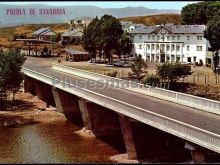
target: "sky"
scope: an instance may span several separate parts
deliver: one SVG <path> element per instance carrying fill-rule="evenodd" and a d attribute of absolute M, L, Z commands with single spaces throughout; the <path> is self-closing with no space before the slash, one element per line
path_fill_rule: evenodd
<path fill-rule="evenodd" d="M 29 4 L 42 4 L 54 6 L 59 6 L 86 5 L 90 5 L 99 7 L 104 8 L 121 8 L 130 6 L 131 7 L 144 7 L 154 9 L 174 9 L 181 10 L 185 5 L 193 3 L 198 3 L 195 1 L 126 1 L 86 1 L 71 1 L 73 2 L 67 1 L 58 2 L 56 1 L 50 1 L 34 2 L 36 1 L 28 2 L 1 2 L 0 0 L 0 4 L 22 5 Z"/>

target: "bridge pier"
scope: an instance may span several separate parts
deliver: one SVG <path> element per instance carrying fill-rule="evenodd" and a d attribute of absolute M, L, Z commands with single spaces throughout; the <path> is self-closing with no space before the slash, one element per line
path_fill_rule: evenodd
<path fill-rule="evenodd" d="M 84 125 L 83 124 L 83 123 L 80 111 L 79 109 L 78 98 L 77 96 L 71 94 L 59 89 L 55 88 L 53 88 L 52 91 L 53 96 L 55 101 L 56 107 L 59 112 L 64 113 L 64 114 L 68 120 L 69 120 L 80 126 Z"/>
<path fill-rule="evenodd" d="M 55 107 L 55 104 L 54 99 L 52 93 L 52 86 L 49 85 L 45 83 L 41 82 L 37 80 L 35 80 L 34 83 L 34 87 L 37 97 L 45 102 L 46 102 L 48 108 L 50 104 L 52 106 Z"/>
<path fill-rule="evenodd" d="M 197 145 L 190 142 L 185 142 L 185 148 L 191 151 L 192 162 L 193 161 L 195 163 L 205 163 L 207 160 L 207 156 L 204 149 L 203 149 Z"/>
<path fill-rule="evenodd" d="M 103 137 L 109 135 L 114 135 L 121 134 L 120 126 L 119 121 L 119 117 L 115 112 L 108 109 L 104 107 L 94 103 L 84 100 L 79 100 L 79 105 L 82 116 L 83 121 L 85 129 L 91 130 L 96 137 Z"/>
<path fill-rule="evenodd" d="M 23 83 L 24 87 L 23 85 L 24 91 L 24 93 L 27 93 L 28 92 L 32 94 L 32 95 L 36 95 L 36 93 L 34 87 L 34 81 L 36 81 L 32 78 L 25 75 L 24 78 L 24 85 Z"/>
<path fill-rule="evenodd" d="M 62 104 L 59 93 L 59 89 L 54 88 L 53 87 L 52 92 L 54 99 L 57 111 L 61 113 L 65 113 L 64 112 Z"/>
<path fill-rule="evenodd" d="M 134 120 L 127 117 L 120 117 L 120 123 L 123 136 L 125 144 L 129 159 L 147 159 L 149 160 L 158 162 L 159 161 L 183 161 L 187 158 L 185 157 L 190 157 L 190 153 L 184 148 L 184 144 L 185 144 L 183 140 L 176 137 L 167 133 L 152 127 Z"/>

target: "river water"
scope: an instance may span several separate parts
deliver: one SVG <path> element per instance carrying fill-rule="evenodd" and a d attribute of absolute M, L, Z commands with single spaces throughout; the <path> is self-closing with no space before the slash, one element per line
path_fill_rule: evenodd
<path fill-rule="evenodd" d="M 80 129 L 75 125 L 69 122 L 65 121 L 64 122 L 48 123 L 41 123 L 15 128 L 0 128 L 0 163 L 113 163 L 110 161 L 110 157 L 115 155 L 120 154 L 118 150 L 112 147 L 106 143 L 96 138 L 86 137 L 80 136 L 74 132 Z"/>

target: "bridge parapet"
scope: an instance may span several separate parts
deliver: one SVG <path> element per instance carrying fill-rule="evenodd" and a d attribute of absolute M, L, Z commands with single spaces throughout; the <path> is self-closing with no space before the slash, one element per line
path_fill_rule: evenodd
<path fill-rule="evenodd" d="M 155 87 L 153 87 L 130 81 L 117 78 L 111 77 L 104 75 L 78 69 L 58 64 L 53 64 L 51 69 L 58 71 L 70 74 L 88 79 L 94 80 L 97 81 L 101 81 L 108 84 L 113 86 L 118 87 L 125 89 L 154 97 L 165 100 L 180 104 L 186 106 L 192 107 L 196 110 L 201 110 L 212 113 L 220 115 L 220 102 L 191 95 L 173 91 Z"/>

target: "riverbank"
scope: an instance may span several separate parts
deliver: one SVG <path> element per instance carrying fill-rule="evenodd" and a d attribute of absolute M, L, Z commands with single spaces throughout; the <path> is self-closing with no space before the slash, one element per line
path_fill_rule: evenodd
<path fill-rule="evenodd" d="M 47 123 L 52 122 L 56 120 L 66 120 L 63 114 L 56 112 L 54 108 L 49 108 L 45 109 L 46 105 L 46 103 L 38 99 L 37 96 L 32 96 L 31 94 L 27 93 L 18 92 L 15 96 L 16 100 L 16 105 L 15 105 L 9 110 L 1 110 L 0 113 L 0 127 L 21 127 L 21 126 L 33 124 L 38 123 Z"/>
<path fill-rule="evenodd" d="M 0 128 L 2 131 L 0 134 L 4 134 L 2 135 L 9 134 L 6 132 L 22 132 L 22 135 L 25 131 L 23 130 L 30 130 L 34 129 L 39 130 L 43 129 L 43 135 L 38 134 L 43 137 L 50 137 L 48 140 L 53 137 L 53 143 L 47 145 L 51 147 L 55 140 L 62 144 L 56 145 L 59 149 L 55 148 L 53 152 L 50 148 L 50 152 L 54 153 L 54 158 L 49 158 L 39 153 L 37 153 L 38 155 L 29 155 L 29 153 L 23 157 L 18 156 L 16 159 L 11 158 L 11 148 L 8 152 L 5 146 L 6 151 L 0 147 L 0 155 L 7 151 L 8 156 L 4 159 L 0 159 L 0 163 L 7 163 L 9 162 L 18 163 L 19 161 L 27 163 L 34 163 L 32 162 L 41 163 L 48 163 L 48 161 L 56 163 L 69 163 L 70 160 L 74 162 L 76 159 L 78 163 L 89 162 L 94 162 L 99 163 L 103 162 L 110 163 L 140 163 L 136 160 L 128 160 L 127 155 L 122 153 L 94 136 L 91 131 L 85 129 L 77 126 L 68 121 L 63 114 L 57 112 L 55 108 L 51 107 L 46 109 L 46 103 L 34 96 L 29 93 L 18 92 L 15 96 L 17 101 L 17 105 L 13 107 L 9 110 L 0 110 Z M 30 154 L 32 153 L 41 152 L 37 146 L 37 145 L 30 146 L 31 141 L 33 136 L 37 136 L 38 143 L 43 143 L 40 136 L 39 138 L 36 133 L 31 131 L 26 135 L 30 138 L 24 141 L 14 144 L 15 141 L 12 142 L 16 147 L 21 145 L 27 149 Z M 62 161 L 62 157 L 57 160 L 57 156 L 55 151 L 62 149 L 68 150 L 69 146 L 73 147 L 67 155 Z M 70 158 L 71 154 L 76 156 L 77 152 L 81 152 L 81 155 L 79 155 L 74 158 Z M 36 160 L 39 154 L 42 160 Z M 97 150 L 94 150 L 94 146 L 89 144 L 95 144 Z M 4 136 L 3 141 L 7 141 L 9 140 Z M 74 147 L 76 145 L 80 146 L 80 148 Z M 2 145 L 6 144 L 2 141 Z M 12 151 L 17 153 L 17 150 Z M 64 151 L 61 151 L 63 156 Z M 33 141 L 34 144 L 37 143 Z M 23 135 L 20 137 L 23 138 Z M 14 136 L 11 138 L 15 138 Z M 10 141 L 8 145 L 10 145 Z"/>

